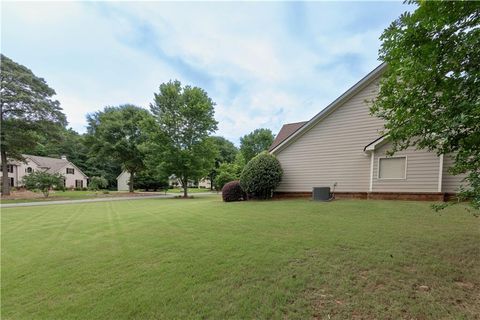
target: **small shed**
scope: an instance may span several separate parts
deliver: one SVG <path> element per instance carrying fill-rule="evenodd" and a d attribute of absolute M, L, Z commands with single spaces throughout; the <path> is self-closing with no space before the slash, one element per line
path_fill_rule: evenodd
<path fill-rule="evenodd" d="M 117 178 L 117 190 L 120 191 L 129 191 L 129 187 L 130 173 L 124 170 Z"/>

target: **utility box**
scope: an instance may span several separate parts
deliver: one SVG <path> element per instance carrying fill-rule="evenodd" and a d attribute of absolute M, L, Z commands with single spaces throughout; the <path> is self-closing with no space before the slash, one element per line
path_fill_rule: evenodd
<path fill-rule="evenodd" d="M 330 198 L 330 187 L 314 187 L 312 193 L 312 200 L 319 201 L 328 201 Z"/>

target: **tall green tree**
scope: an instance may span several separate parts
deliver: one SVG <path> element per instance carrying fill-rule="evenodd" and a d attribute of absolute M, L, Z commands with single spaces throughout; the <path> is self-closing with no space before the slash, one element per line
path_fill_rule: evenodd
<path fill-rule="evenodd" d="M 9 195 L 10 191 L 7 166 L 9 160 L 24 160 L 21 154 L 34 148 L 42 135 L 52 138 L 67 124 L 66 118 L 58 101 L 53 99 L 55 91 L 47 85 L 45 80 L 36 76 L 32 71 L 1 54 L 0 59 L 0 79 L 1 83 L 0 94 L 0 149 L 2 168 L 2 195 Z"/>
<path fill-rule="evenodd" d="M 204 90 L 198 87 L 184 86 L 178 81 L 172 81 L 160 85 L 159 92 L 154 95 L 154 101 L 150 107 L 152 112 L 156 117 L 160 134 L 156 150 L 164 172 L 175 175 L 180 181 L 184 190 L 184 197 L 188 197 L 188 181 L 199 179 L 207 175 L 213 164 L 216 154 L 216 149 L 209 135 L 217 130 L 217 122 L 214 118 L 214 103 Z"/>
<path fill-rule="evenodd" d="M 102 159 L 117 163 L 130 174 L 129 189 L 130 193 L 134 191 L 134 178 L 135 174 L 141 172 L 145 167 L 144 161 L 146 156 L 142 146 L 147 140 L 149 136 L 146 131 L 149 126 L 154 120 L 152 115 L 145 109 L 132 105 L 123 105 L 118 107 L 105 107 L 104 110 L 87 116 L 88 125 L 87 130 L 87 143 L 90 147 L 90 154 L 98 160 Z"/>
<path fill-rule="evenodd" d="M 85 173 L 90 176 L 86 171 L 89 167 L 85 164 L 88 160 L 88 148 L 85 144 L 83 135 L 81 135 L 71 128 L 62 128 L 57 139 L 51 139 L 47 136 L 41 135 L 35 146 L 27 154 L 42 156 L 58 158 L 63 155 L 65 156 Z"/>
<path fill-rule="evenodd" d="M 223 137 L 219 136 L 214 136 L 210 138 L 214 144 L 218 152 L 216 157 L 214 161 L 213 167 L 209 173 L 209 177 L 211 184 L 211 189 L 213 189 L 215 182 L 216 176 L 218 175 L 219 169 L 222 164 L 229 164 L 234 162 L 238 152 L 238 150 L 232 142 Z"/>
<path fill-rule="evenodd" d="M 379 95 L 371 109 L 372 113 L 386 120 L 385 131 L 393 142 L 393 152 L 412 146 L 437 152 L 437 154 L 454 154 L 455 164 L 451 170 L 453 174 L 468 173 L 469 190 L 463 190 L 462 195 L 471 199 L 474 206 L 480 208 L 480 41 L 480 2 L 455 1 L 449 2 L 411 1 L 419 7 L 412 13 L 405 12 L 382 33 L 381 40 L 380 59 L 388 64 L 388 69 L 383 78 Z"/>
<path fill-rule="evenodd" d="M 260 128 L 240 138 L 240 151 L 243 155 L 245 160 L 247 163 L 254 157 L 264 151 L 268 150 L 274 140 L 274 135 L 270 129 Z"/>

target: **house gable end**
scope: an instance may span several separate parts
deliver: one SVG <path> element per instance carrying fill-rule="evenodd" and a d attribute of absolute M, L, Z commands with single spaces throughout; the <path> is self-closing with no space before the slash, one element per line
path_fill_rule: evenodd
<path fill-rule="evenodd" d="M 270 150 L 270 153 L 274 154 L 278 153 L 314 127 L 318 125 L 321 121 L 329 116 L 345 104 L 351 99 L 361 92 L 375 81 L 379 79 L 384 72 L 386 71 L 387 65 L 383 63 L 372 71 L 353 86 L 316 115 L 295 132 L 283 141 Z"/>

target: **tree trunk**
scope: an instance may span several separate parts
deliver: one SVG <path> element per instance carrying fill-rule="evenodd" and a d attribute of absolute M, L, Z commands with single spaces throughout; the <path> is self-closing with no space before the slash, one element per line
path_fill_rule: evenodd
<path fill-rule="evenodd" d="M 210 175 L 210 185 L 211 183 L 210 188 L 210 190 L 213 191 L 213 185 L 214 175 L 212 172 Z"/>
<path fill-rule="evenodd" d="M 0 146 L 1 151 L 0 151 L 2 178 L 2 195 L 10 195 L 10 189 L 8 173 L 8 165 L 7 160 L 8 162 L 7 155 L 5 149 L 5 134 L 3 126 L 3 105 L 4 105 L 3 101 L 0 105 L 0 129 L 1 127 L 0 134 Z"/>
<path fill-rule="evenodd" d="M 186 198 L 188 197 L 188 179 L 189 178 L 185 177 L 182 179 L 183 189 L 183 197 Z"/>
<path fill-rule="evenodd" d="M 129 192 L 132 193 L 134 192 L 134 172 L 128 172 L 130 173 L 129 182 Z"/>
<path fill-rule="evenodd" d="M 8 173 L 8 168 L 7 157 L 6 153 L 2 148 L 1 152 L 2 172 L 2 195 L 6 195 L 4 196 L 10 195 L 10 189 Z"/>

